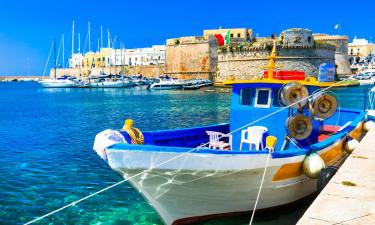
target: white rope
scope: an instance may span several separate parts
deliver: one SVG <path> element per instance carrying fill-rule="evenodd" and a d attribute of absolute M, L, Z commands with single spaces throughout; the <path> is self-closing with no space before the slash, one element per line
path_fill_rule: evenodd
<path fill-rule="evenodd" d="M 92 197 L 105 191 L 117 186 L 138 176 L 151 171 L 154 169 L 159 167 L 188 154 L 194 151 L 198 150 L 204 146 L 208 145 L 211 142 L 207 142 L 207 143 L 201 145 L 186 152 L 182 153 L 163 162 L 154 166 L 152 166 L 148 169 L 127 178 L 112 185 L 98 191 L 71 203 L 55 210 L 42 216 L 38 217 L 37 218 L 26 223 L 24 224 L 27 225 L 33 223 L 67 208 Z M 228 134 L 232 134 L 244 128 L 254 124 L 273 115 L 274 115 L 279 112 L 297 104 L 302 101 L 304 101 L 310 97 L 312 96 L 307 96 L 307 97 L 300 100 L 294 103 L 284 107 L 269 114 L 256 120 L 249 123 L 233 131 L 228 133 Z M 337 85 L 343 81 L 340 81 L 331 86 L 328 87 L 321 90 L 321 92 L 323 92 Z M 267 165 L 268 163 L 269 157 L 267 160 Z M 261 189 L 260 187 L 259 194 Z M 270 152 L 269 155 L 270 157 Z M 262 183 L 261 186 L 262 188 Z"/>
<path fill-rule="evenodd" d="M 262 189 L 266 173 L 268 166 L 269 160 L 271 157 L 271 153 L 274 151 L 271 149 L 269 149 L 269 151 L 265 166 L 263 173 L 262 179 L 260 185 L 255 203 L 252 213 L 252 214 L 249 225 L 253 225 L 252 224 L 255 214 L 256 208 L 259 201 L 260 194 Z"/>

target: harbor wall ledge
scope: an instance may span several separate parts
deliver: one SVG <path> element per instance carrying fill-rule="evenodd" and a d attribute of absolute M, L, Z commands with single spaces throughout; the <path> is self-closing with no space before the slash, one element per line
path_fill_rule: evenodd
<path fill-rule="evenodd" d="M 50 78 L 47 76 L 30 76 L 14 75 L 9 75 L 5 76 L 0 76 L 0 80 L 7 80 L 18 79 L 16 80 L 25 79 L 37 79 Z"/>
<path fill-rule="evenodd" d="M 343 225 L 366 224 L 375 224 L 375 178 L 374 174 L 375 168 L 375 129 L 371 129 L 362 140 L 359 145 L 347 159 L 339 169 L 335 175 L 311 205 L 296 225 L 328 225 L 339 224 Z"/>

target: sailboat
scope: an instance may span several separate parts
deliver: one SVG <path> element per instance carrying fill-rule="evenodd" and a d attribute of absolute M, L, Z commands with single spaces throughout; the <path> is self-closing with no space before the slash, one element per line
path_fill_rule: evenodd
<path fill-rule="evenodd" d="M 110 70 L 110 74 L 105 74 L 101 71 L 99 75 L 95 75 L 91 74 L 89 77 L 89 87 L 96 88 L 117 88 L 130 87 L 134 87 L 135 85 L 131 79 L 123 75 L 111 74 L 112 70 L 112 61 L 110 58 L 109 64 Z M 111 47 L 110 34 L 109 30 L 107 30 L 108 36 L 108 49 L 112 51 Z M 115 55 L 116 57 L 116 52 Z"/>
<path fill-rule="evenodd" d="M 71 88 L 78 87 L 80 82 L 73 76 L 64 75 L 59 77 L 57 77 L 57 64 L 56 47 L 56 43 L 54 39 L 53 43 L 54 51 L 54 79 L 50 79 L 39 81 L 40 84 L 45 88 Z M 60 52 L 60 48 L 62 44 L 62 63 L 63 67 L 65 67 L 65 63 L 64 58 L 65 60 L 64 52 L 65 54 L 64 34 L 62 34 L 61 40 L 59 48 L 59 54 Z M 72 31 L 72 56 L 73 58 L 74 48 L 74 22 L 73 20 Z M 49 61 L 49 57 L 48 56 L 47 62 Z"/>
<path fill-rule="evenodd" d="M 53 43 L 54 53 L 54 78 L 52 79 L 46 79 L 39 81 L 43 88 L 73 88 L 78 86 L 79 82 L 75 77 L 65 75 L 60 77 L 57 77 L 57 65 L 56 46 L 56 42 L 54 39 Z M 62 36 L 62 44 L 63 42 L 64 38 Z M 47 62 L 49 60 L 48 58 Z"/>
<path fill-rule="evenodd" d="M 291 80 L 281 80 L 273 77 L 276 59 L 276 39 L 269 63 L 268 77 L 255 80 L 239 80 L 227 81 L 226 84 L 232 86 L 232 97 L 229 123 L 179 129 L 142 132 L 133 127 L 133 120 L 127 120 L 122 130 L 106 130 L 96 134 L 93 150 L 115 171 L 119 173 L 138 191 L 148 200 L 167 225 L 185 224 L 205 220 L 219 216 L 225 216 L 247 212 L 257 209 L 267 209 L 292 203 L 312 194 L 317 191 L 317 177 L 324 173 L 327 166 L 340 166 L 352 150 L 347 143 L 359 140 L 364 132 L 363 126 L 367 121 L 365 112 L 360 110 L 338 108 L 338 101 L 335 96 L 326 91 L 336 83 L 332 82 L 319 82 L 312 78 L 297 81 Z M 257 197 L 260 182 L 263 184 L 259 201 Z"/>

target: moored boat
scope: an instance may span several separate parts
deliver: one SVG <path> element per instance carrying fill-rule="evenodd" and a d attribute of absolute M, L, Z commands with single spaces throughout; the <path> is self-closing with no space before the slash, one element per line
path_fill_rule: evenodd
<path fill-rule="evenodd" d="M 77 79 L 75 77 L 67 76 L 63 76 L 56 79 L 47 79 L 39 81 L 40 84 L 45 88 L 71 88 L 78 87 L 79 83 Z"/>
<path fill-rule="evenodd" d="M 268 79 L 232 81 L 225 83 L 232 86 L 232 97 L 229 123 L 191 128 L 140 133 L 132 127 L 132 123 L 128 121 L 121 131 L 106 130 L 98 134 L 95 139 L 94 149 L 108 164 L 112 169 L 123 175 L 153 206 L 166 224 L 184 224 L 202 220 L 217 216 L 250 211 L 254 209 L 263 173 L 266 168 L 261 197 L 256 209 L 265 209 L 292 203 L 314 193 L 317 189 L 317 176 L 328 166 L 340 166 L 350 152 L 345 146 L 350 138 L 359 140 L 363 134 L 362 125 L 366 120 L 365 111 L 339 108 L 335 96 L 319 88 L 322 86 L 331 87 L 336 84 L 329 82 L 321 83 L 313 79 L 296 82 L 274 79 L 271 75 Z M 271 63 L 268 74 L 273 74 Z"/>
<path fill-rule="evenodd" d="M 99 76 L 90 76 L 89 79 L 89 87 L 94 88 L 118 88 L 129 87 L 133 87 L 135 86 L 133 82 L 128 78 L 124 76 L 118 75 L 101 75 Z"/>
<path fill-rule="evenodd" d="M 155 79 L 155 80 L 148 88 L 148 89 L 161 90 L 167 90 L 178 89 L 182 89 L 186 82 L 178 79 L 171 78 L 167 75 L 164 76 L 161 76 Z"/>

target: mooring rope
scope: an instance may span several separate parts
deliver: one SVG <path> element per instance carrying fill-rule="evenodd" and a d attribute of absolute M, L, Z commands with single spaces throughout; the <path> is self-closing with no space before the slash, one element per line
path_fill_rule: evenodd
<path fill-rule="evenodd" d="M 66 208 L 76 205 L 76 204 L 88 199 L 110 189 L 130 180 L 145 173 L 152 171 L 152 170 L 168 163 L 199 149 L 204 146 L 207 146 L 210 142 L 204 144 L 190 150 L 186 152 L 180 154 L 165 161 L 154 166 L 150 166 L 150 168 L 116 183 L 91 194 L 71 203 L 64 206 L 48 213 L 34 219 L 24 224 L 25 225 L 31 224 L 40 220 L 56 213 Z M 310 95 L 294 103 L 287 106 L 281 108 L 273 112 L 247 124 L 228 133 L 228 134 L 232 134 L 244 128 L 254 124 L 262 120 L 274 115 L 299 103 L 306 100 L 313 95 Z M 344 81 L 339 81 L 330 86 L 327 87 L 314 94 L 325 91 L 338 85 Z M 259 194 L 260 196 L 260 191 L 262 187 L 264 179 L 262 179 L 261 185 L 259 189 Z M 271 155 L 269 152 L 267 160 L 267 164 Z M 255 207 L 252 213 L 255 214 Z M 220 137 L 220 139 L 224 137 Z M 258 199 L 256 203 L 257 205 Z"/>
<path fill-rule="evenodd" d="M 269 149 L 269 151 L 265 165 L 264 172 L 263 170 L 263 175 L 261 180 L 260 187 L 259 187 L 255 203 L 252 213 L 249 225 L 253 225 L 252 224 L 255 214 L 256 208 L 259 201 L 260 194 L 262 189 L 266 173 L 268 166 L 269 160 L 271 157 L 272 152 L 273 154 L 273 149 Z"/>

